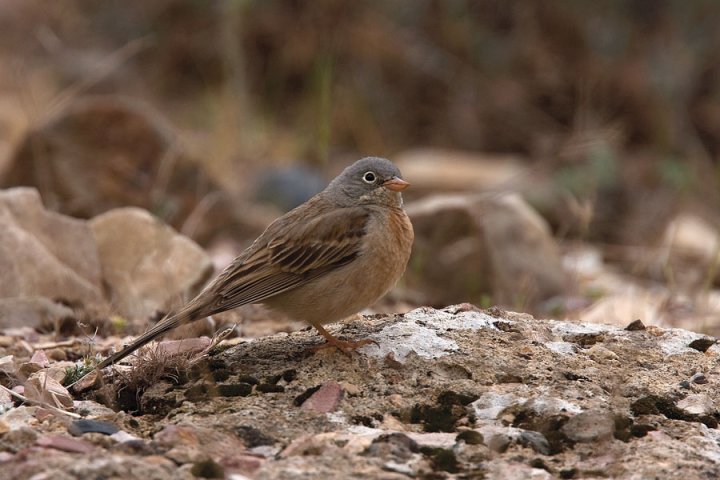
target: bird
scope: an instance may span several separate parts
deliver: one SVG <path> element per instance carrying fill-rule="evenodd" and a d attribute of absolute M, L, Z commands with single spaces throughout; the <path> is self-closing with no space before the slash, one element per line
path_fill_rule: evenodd
<path fill-rule="evenodd" d="M 403 207 L 402 191 L 410 185 L 391 161 L 379 157 L 365 157 L 345 168 L 324 190 L 272 222 L 260 236 L 194 298 L 176 312 L 166 317 L 146 332 L 97 364 L 96 369 L 100 370 L 121 360 L 160 336 L 179 326 L 248 304 L 260 303 L 312 326 L 326 339 L 325 346 L 333 346 L 346 353 L 374 341 L 366 339 L 355 341 L 340 340 L 329 333 L 323 325 L 341 320 L 359 312 L 383 297 L 397 282 L 404 272 L 410 257 L 414 235 L 412 224 Z"/>

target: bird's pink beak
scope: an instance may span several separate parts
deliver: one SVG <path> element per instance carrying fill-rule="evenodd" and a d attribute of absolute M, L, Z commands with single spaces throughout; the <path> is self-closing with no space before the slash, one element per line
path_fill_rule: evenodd
<path fill-rule="evenodd" d="M 389 180 L 385 181 L 382 185 L 390 190 L 397 192 L 403 191 L 405 189 L 411 184 L 398 177 L 394 177 Z"/>

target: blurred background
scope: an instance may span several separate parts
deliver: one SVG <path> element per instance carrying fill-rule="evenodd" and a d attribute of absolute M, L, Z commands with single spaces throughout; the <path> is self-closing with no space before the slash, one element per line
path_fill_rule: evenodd
<path fill-rule="evenodd" d="M 46 209 L 88 220 L 125 205 L 143 208 L 200 244 L 217 270 L 225 265 L 281 213 L 304 201 L 349 163 L 366 155 L 384 156 L 396 162 L 413 186 L 404 198 L 416 230 L 416 245 L 405 280 L 375 309 L 383 311 L 469 302 L 485 308 L 494 305 L 538 315 L 626 325 L 634 320 L 713 333 L 720 331 L 720 274 L 718 270 L 720 205 L 720 3 L 713 0 L 609 0 L 601 2 L 561 0 L 381 0 L 365 2 L 270 0 L 39 1 L 4 0 L 0 10 L 0 187 L 37 187 Z M 150 310 L 122 312 L 119 289 L 114 289 L 102 251 L 104 314 L 149 321 Z M 191 294 L 196 285 L 173 290 L 153 305 L 165 310 Z M 81 304 L 69 291 L 54 295 L 77 309 Z M 135 226 L 117 230 L 136 239 Z M 248 310 L 239 323 L 258 313 Z"/>

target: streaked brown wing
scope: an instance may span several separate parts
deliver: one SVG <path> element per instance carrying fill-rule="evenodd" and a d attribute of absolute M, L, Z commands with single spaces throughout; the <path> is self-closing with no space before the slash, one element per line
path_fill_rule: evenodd
<path fill-rule="evenodd" d="M 334 208 L 322 213 L 303 225 L 295 223 L 289 228 L 271 226 L 263 237 L 225 271 L 197 300 L 214 298 L 212 304 L 207 306 L 208 315 L 247 304 L 261 302 L 268 298 L 301 285 L 326 273 L 349 263 L 361 253 L 362 241 L 370 214 L 363 208 Z M 274 230 L 279 230 L 274 237 Z"/>

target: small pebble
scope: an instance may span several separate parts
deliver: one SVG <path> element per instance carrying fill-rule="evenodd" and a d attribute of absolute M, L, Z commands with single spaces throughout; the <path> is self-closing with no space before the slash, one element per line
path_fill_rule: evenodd
<path fill-rule="evenodd" d="M 69 433 L 74 436 L 80 436 L 86 433 L 100 433 L 106 435 L 111 435 L 119 431 L 119 428 L 115 425 L 109 422 L 99 421 L 88 419 L 82 419 L 72 422 L 67 428 Z"/>
<path fill-rule="evenodd" d="M 705 338 L 700 338 L 693 341 L 689 344 L 689 347 L 701 352 L 705 352 L 713 345 L 718 341 L 714 338 L 710 337 L 703 337 Z"/>
<path fill-rule="evenodd" d="M 640 319 L 636 319 L 625 327 L 626 332 L 627 331 L 642 331 L 646 330 L 646 328 L 642 321 Z"/>
<path fill-rule="evenodd" d="M 701 372 L 697 372 L 691 377 L 690 381 L 697 384 L 707 384 L 708 380 L 706 376 Z"/>

